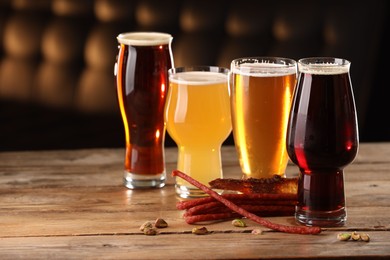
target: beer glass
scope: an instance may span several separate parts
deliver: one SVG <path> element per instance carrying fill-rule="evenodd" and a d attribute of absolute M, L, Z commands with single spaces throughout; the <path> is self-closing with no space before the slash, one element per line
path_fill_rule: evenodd
<path fill-rule="evenodd" d="M 288 156 L 285 144 L 288 118 L 294 89 L 296 84 L 297 69 L 295 61 L 287 58 L 267 57 L 252 57 L 232 60 L 231 67 L 230 85 L 231 91 L 231 103 L 233 134 L 236 148 L 242 172 L 243 172 L 243 178 L 267 178 L 277 175 L 284 176 L 286 167 L 288 162 Z"/>
<path fill-rule="evenodd" d="M 164 109 L 168 84 L 168 71 L 173 65 L 173 60 L 171 48 L 172 36 L 164 33 L 146 32 L 121 33 L 117 38 L 119 45 L 119 52 L 115 71 L 116 75 L 117 91 L 119 106 L 124 125 L 126 144 L 124 183 L 129 189 L 154 187 L 159 188 L 164 186 L 166 175 L 165 171 L 164 150 L 165 127 L 164 122 Z"/>
<path fill-rule="evenodd" d="M 231 123 L 229 93 L 227 79 L 228 73 L 228 69 L 218 67 L 204 66 L 199 67 L 177 68 L 169 70 L 169 89 L 166 106 L 165 119 L 167 131 L 178 146 L 178 158 L 177 169 L 187 174 L 205 184 L 216 178 L 222 178 L 222 170 L 220 149 L 223 142 L 231 132 Z M 180 197 L 184 198 L 205 196 L 204 192 L 194 187 L 184 180 L 176 179 L 176 192 Z"/>
<path fill-rule="evenodd" d="M 317 58 L 306 58 L 298 61 L 299 80 L 295 92 L 288 126 L 287 143 L 287 150 L 292 162 L 299 166 L 300 171 L 298 185 L 298 203 L 296 209 L 296 220 L 306 225 L 327 226 L 343 226 L 346 221 L 346 213 L 343 169 L 354 160 L 358 150 L 358 134 L 357 117 L 349 72 L 350 62 L 344 59 L 321 57 Z"/>

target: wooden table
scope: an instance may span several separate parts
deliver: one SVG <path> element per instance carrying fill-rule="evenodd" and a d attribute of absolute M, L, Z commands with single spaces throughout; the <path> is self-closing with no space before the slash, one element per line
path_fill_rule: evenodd
<path fill-rule="evenodd" d="M 317 235 L 298 235 L 281 233 L 268 230 L 261 235 L 256 235 L 249 233 L 259 225 L 249 222 L 249 227 L 243 228 L 233 227 L 229 221 L 212 224 L 207 226 L 212 233 L 204 236 L 198 236 L 190 233 L 194 226 L 186 224 L 182 218 L 182 212 L 176 209 L 175 205 L 178 200 L 174 192 L 173 179 L 169 177 L 167 186 L 163 189 L 141 190 L 128 190 L 122 186 L 122 174 L 124 149 L 97 149 L 64 151 L 8 152 L 0 153 L 0 259 L 30 258 L 93 259 L 191 259 L 262 258 L 266 259 L 309 258 L 320 257 L 324 259 L 349 258 L 360 259 L 377 258 L 386 259 L 390 258 L 390 142 L 376 144 L 361 144 L 359 154 L 354 163 L 346 168 L 346 187 L 348 218 L 347 226 L 340 228 L 330 228 Z M 225 176 L 239 178 L 239 168 L 234 147 L 222 147 Z M 140 225 L 147 220 L 154 220 L 159 217 L 164 218 L 170 226 L 156 236 L 145 236 L 139 230 Z M 338 241 L 336 237 L 340 231 L 365 231 L 372 237 L 370 242 Z M 167 171 L 174 169 L 177 153 L 176 149 L 170 148 L 166 150 Z M 293 216 L 269 218 L 274 222 L 295 225 Z M 297 167 L 290 165 L 287 172 L 287 176 L 297 176 Z"/>

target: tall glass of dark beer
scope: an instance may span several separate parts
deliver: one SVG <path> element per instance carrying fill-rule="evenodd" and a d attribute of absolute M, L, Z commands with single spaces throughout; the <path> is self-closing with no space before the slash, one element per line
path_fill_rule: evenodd
<path fill-rule="evenodd" d="M 298 68 L 299 74 L 297 86 L 294 93 L 292 108 L 290 114 L 287 135 L 287 151 L 292 162 L 299 166 L 300 171 L 298 185 L 298 202 L 295 215 L 297 222 L 307 225 L 325 226 L 343 226 L 347 219 L 344 188 L 344 168 L 353 161 L 358 151 L 358 124 L 353 93 L 349 71 L 350 67 L 350 62 L 344 59 L 319 57 L 320 58 L 306 58 L 298 61 Z"/>
<path fill-rule="evenodd" d="M 119 51 L 115 70 L 116 76 L 118 102 L 124 126 L 125 133 L 126 147 L 124 181 L 125 186 L 131 189 L 140 188 L 160 188 L 164 186 L 166 175 L 165 171 L 164 148 L 165 129 L 164 122 L 164 109 L 168 85 L 168 69 L 173 68 L 173 60 L 171 48 L 172 36 L 166 33 L 146 32 L 131 32 L 118 35 Z"/>

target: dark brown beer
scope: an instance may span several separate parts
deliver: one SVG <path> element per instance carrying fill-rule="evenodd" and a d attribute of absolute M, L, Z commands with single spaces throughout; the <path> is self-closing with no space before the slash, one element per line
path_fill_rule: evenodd
<path fill-rule="evenodd" d="M 335 225 L 342 225 L 345 220 L 345 204 L 343 168 L 352 162 L 357 154 L 358 146 L 358 137 L 356 113 L 351 84 L 348 70 L 338 70 L 335 66 L 327 72 L 326 68 L 313 71 L 304 71 L 300 73 L 289 123 L 287 138 L 287 150 L 291 160 L 301 169 L 298 186 L 298 199 L 297 214 L 298 220 L 306 224 Z"/>
<path fill-rule="evenodd" d="M 164 145 L 165 130 L 164 123 L 164 108 L 168 85 L 168 69 L 172 67 L 172 60 L 170 46 L 171 38 L 165 34 L 143 33 L 131 33 L 133 34 L 123 36 L 122 42 L 118 36 L 120 47 L 117 66 L 117 90 L 119 105 L 125 129 L 126 143 L 125 175 L 133 182 L 132 178 L 141 181 L 146 178 L 148 183 L 157 175 L 164 175 L 165 180 Z"/>

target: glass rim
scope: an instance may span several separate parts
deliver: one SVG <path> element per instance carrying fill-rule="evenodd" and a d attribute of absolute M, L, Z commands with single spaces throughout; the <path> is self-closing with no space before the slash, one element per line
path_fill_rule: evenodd
<path fill-rule="evenodd" d="M 200 65 L 201 66 L 185 66 L 172 68 L 168 70 L 168 74 L 171 75 L 178 73 L 185 72 L 212 72 L 217 73 L 228 74 L 229 73 L 229 69 L 224 67 Z"/>
<path fill-rule="evenodd" d="M 328 66 L 335 66 L 335 65 L 339 66 L 343 66 L 350 65 L 351 63 L 349 60 L 341 58 L 333 57 L 308 57 L 306 58 L 302 58 L 298 60 L 298 64 L 309 65 L 315 66 L 317 65 L 324 66 L 328 64 L 330 65 Z"/>
<path fill-rule="evenodd" d="M 185 85 L 200 86 L 212 84 L 219 84 L 224 83 L 228 88 L 228 81 L 229 69 L 223 67 L 213 66 L 189 66 L 187 67 L 180 67 L 172 68 L 168 70 L 169 77 L 169 81 L 173 83 L 173 82 L 179 85 Z"/>
<path fill-rule="evenodd" d="M 154 46 L 159 45 L 170 44 L 173 38 L 171 34 L 162 32 L 126 32 L 118 35 L 117 38 L 118 43 L 127 45 L 138 46 Z"/>
<path fill-rule="evenodd" d="M 231 62 L 231 71 L 237 74 L 250 75 L 269 76 L 282 75 L 297 74 L 297 63 L 294 59 L 282 57 L 259 56 L 257 57 L 246 57 L 235 59 Z"/>
<path fill-rule="evenodd" d="M 348 60 L 342 58 L 328 57 L 310 57 L 306 58 L 298 59 L 298 71 L 303 73 L 316 74 L 326 75 L 337 74 L 348 73 L 350 68 L 351 62 Z"/>

